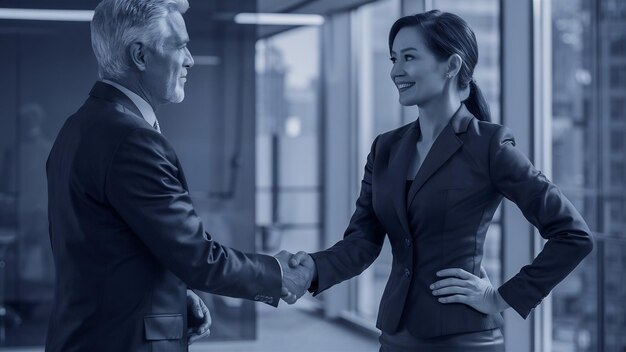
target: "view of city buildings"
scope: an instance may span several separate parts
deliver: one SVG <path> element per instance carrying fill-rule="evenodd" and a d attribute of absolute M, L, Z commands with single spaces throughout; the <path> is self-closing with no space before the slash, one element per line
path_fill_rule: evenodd
<path fill-rule="evenodd" d="M 596 238 L 596 249 L 571 276 L 553 291 L 553 350 L 558 352 L 575 351 L 622 351 L 626 345 L 626 282 L 623 272 L 626 265 L 626 119 L 624 114 L 626 110 L 626 3 L 618 0 L 554 0 L 552 4 L 552 91 L 553 179 L 583 214 Z"/>

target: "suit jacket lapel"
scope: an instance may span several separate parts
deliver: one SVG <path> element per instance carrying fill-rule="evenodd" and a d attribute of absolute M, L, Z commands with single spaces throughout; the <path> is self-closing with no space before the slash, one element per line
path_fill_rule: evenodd
<path fill-rule="evenodd" d="M 421 166 L 417 174 L 407 197 L 407 207 L 409 209 L 417 193 L 422 187 L 446 162 L 464 144 L 458 135 L 466 132 L 467 128 L 473 117 L 463 103 L 439 135 L 432 146 Z"/>
<path fill-rule="evenodd" d="M 415 155 L 415 148 L 419 135 L 419 125 L 416 121 L 406 132 L 401 139 L 389 164 L 389 181 L 391 194 L 393 205 L 402 226 L 406 234 L 411 234 L 407 218 L 406 197 L 406 184 L 408 167 L 412 159 Z"/>

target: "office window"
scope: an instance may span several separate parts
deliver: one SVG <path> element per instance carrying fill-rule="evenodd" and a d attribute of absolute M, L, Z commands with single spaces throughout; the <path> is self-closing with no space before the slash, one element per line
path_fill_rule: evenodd
<path fill-rule="evenodd" d="M 612 121 L 617 122 L 621 122 L 622 124 L 626 124 L 626 93 L 622 91 L 619 91 L 609 98 L 610 100 L 609 104 L 610 114 Z"/>
<path fill-rule="evenodd" d="M 256 47 L 257 96 L 256 107 L 257 130 L 256 135 L 257 157 L 256 161 L 257 215 L 257 226 L 259 230 L 258 247 L 273 254 L 282 249 L 293 252 L 302 251 L 312 252 L 320 249 L 320 198 L 321 194 L 319 144 L 319 104 L 318 97 L 319 67 L 319 27 L 300 27 L 258 41 Z"/>
<path fill-rule="evenodd" d="M 0 57 L 0 113 L 2 124 L 0 131 L 0 309 L 0 347 L 43 345 L 54 291 L 55 273 L 48 231 L 46 161 L 54 139 L 63 122 L 79 105 L 93 82 L 95 62 L 89 46 L 89 28 L 87 24 L 68 24 L 55 26 L 49 33 L 24 30 L 24 34 L 15 34 L 10 31 L 0 34 L 0 45 L 5 49 Z M 67 66 L 69 50 L 82 59 Z"/>
<path fill-rule="evenodd" d="M 356 87 L 357 103 L 357 126 L 358 133 L 355 159 L 356 175 L 353 199 L 357 198 L 363 174 L 363 168 L 373 140 L 377 135 L 403 125 L 400 106 L 398 102 L 397 90 L 390 77 L 391 63 L 389 59 L 388 34 L 393 22 L 400 17 L 400 0 L 383 0 L 362 6 L 352 13 L 353 62 L 356 69 L 355 80 L 352 84 Z M 351 288 L 350 311 L 373 324 L 375 322 L 382 294 L 390 274 L 392 257 L 390 245 L 387 238 L 381 253 L 375 262 L 357 278 Z M 416 115 L 409 119 L 416 119 Z"/>
<path fill-rule="evenodd" d="M 621 131 L 618 126 L 618 130 L 615 130 L 611 131 L 610 136 L 610 146 L 611 150 L 619 152 L 621 152 L 625 149 L 626 145 L 626 131 Z"/>
<path fill-rule="evenodd" d="M 626 117 L 624 113 L 626 90 L 626 71 L 624 66 L 626 29 L 626 3 L 618 0 L 553 0 L 552 5 L 552 140 L 553 179 L 583 214 L 596 238 L 596 249 L 572 274 L 553 291 L 552 327 L 552 351 L 623 351 L 626 347 L 626 337 L 623 333 L 626 329 L 626 309 L 623 304 L 626 300 L 626 287 L 623 271 L 626 266 L 626 228 L 624 222 L 624 205 L 626 201 L 626 153 L 623 140 L 626 130 Z"/>
<path fill-rule="evenodd" d="M 622 83 L 626 81 L 626 65 L 613 65 L 611 68 L 611 77 L 610 75 L 611 88 L 615 89 L 619 89 L 619 87 L 623 85 L 624 84 Z"/>

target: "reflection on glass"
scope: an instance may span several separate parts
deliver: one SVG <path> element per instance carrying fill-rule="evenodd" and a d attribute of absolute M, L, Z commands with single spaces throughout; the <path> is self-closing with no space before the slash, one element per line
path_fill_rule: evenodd
<path fill-rule="evenodd" d="M 622 351 L 626 349 L 626 338 L 623 333 L 626 329 L 626 285 L 624 279 L 626 264 L 626 153 L 624 146 L 626 131 L 626 119 L 624 112 L 626 105 L 626 4 L 619 0 L 554 0 L 552 4 L 552 97 L 553 173 L 555 181 L 583 214 L 596 238 L 595 259 L 585 260 L 566 281 L 559 285 L 553 292 L 553 351 Z"/>
<path fill-rule="evenodd" d="M 19 232 L 18 249 L 20 281 L 18 288 L 21 301 L 33 304 L 43 301 L 48 301 L 52 299 L 54 279 L 52 255 L 48 235 L 47 202 L 47 184 L 45 172 L 46 161 L 53 143 L 44 134 L 42 129 L 47 114 L 38 103 L 27 103 L 19 109 L 19 123 L 20 129 L 18 167 L 18 183 L 19 205 L 18 210 Z"/>
<path fill-rule="evenodd" d="M 21 345 L 27 343 L 41 343 L 49 312 L 48 307 L 53 295 L 54 275 L 54 268 L 48 233 L 47 206 L 47 184 L 45 172 L 46 160 L 52 144 L 44 130 L 47 114 L 41 104 L 34 102 L 29 102 L 19 106 L 16 120 L 16 129 L 8 129 L 6 132 L 17 136 L 17 144 L 13 136 L 6 136 L 13 144 L 3 145 L 0 150 L 3 155 L 0 170 L 0 249 L 0 307 L 3 311 L 0 317 L 0 345 Z M 27 330 L 35 336 L 29 338 Z"/>

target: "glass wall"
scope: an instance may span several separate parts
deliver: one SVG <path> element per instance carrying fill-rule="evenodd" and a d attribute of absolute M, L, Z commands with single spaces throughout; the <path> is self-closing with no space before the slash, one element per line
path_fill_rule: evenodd
<path fill-rule="evenodd" d="M 47 184 L 45 170 L 46 159 L 57 133 L 64 121 L 84 99 L 96 76 L 94 59 L 89 46 L 89 25 L 84 23 L 50 26 L 47 32 L 36 24 L 27 27 L 13 22 L 14 31 L 6 30 L 7 22 L 0 22 L 0 45 L 5 48 L 0 56 L 0 100 L 0 113 L 2 126 L 0 130 L 0 346 L 43 345 L 54 288 L 55 273 L 48 233 L 47 204 Z M 84 60 L 71 60 L 66 56 L 70 51 L 76 56 L 84 56 Z M 48 64 L 58 68 L 50 71 Z M 62 93 L 58 88 L 63 85 Z"/>
<path fill-rule="evenodd" d="M 319 27 L 300 27 L 258 41 L 256 47 L 257 100 L 256 115 L 257 120 L 256 143 L 256 169 L 258 248 L 272 254 L 283 249 L 292 252 L 303 251 L 312 252 L 320 249 L 320 230 L 321 226 L 320 205 L 321 186 L 320 179 L 320 141 L 318 88 L 319 76 Z"/>
<path fill-rule="evenodd" d="M 597 241 L 595 250 L 553 293 L 552 327 L 552 351 L 624 351 L 626 347 L 626 307 L 626 279 L 623 274 L 626 264 L 626 150 L 624 141 L 626 137 L 626 5 L 622 0 L 552 0 L 552 7 L 552 155 L 554 180 L 584 215 Z"/>
<path fill-rule="evenodd" d="M 363 168 L 374 138 L 381 133 L 400 127 L 403 123 L 400 104 L 398 104 L 397 89 L 390 78 L 391 63 L 389 59 L 388 34 L 392 24 L 400 15 L 400 0 L 381 0 L 361 7 L 354 11 L 351 16 L 353 49 L 352 56 L 355 72 L 353 84 L 357 99 L 357 145 L 355 159 L 354 199 L 357 199 L 363 174 Z M 373 264 L 355 279 L 351 287 L 350 311 L 372 323 L 375 322 L 381 297 L 390 273 L 392 258 L 389 242 L 387 238 L 380 255 Z"/>

